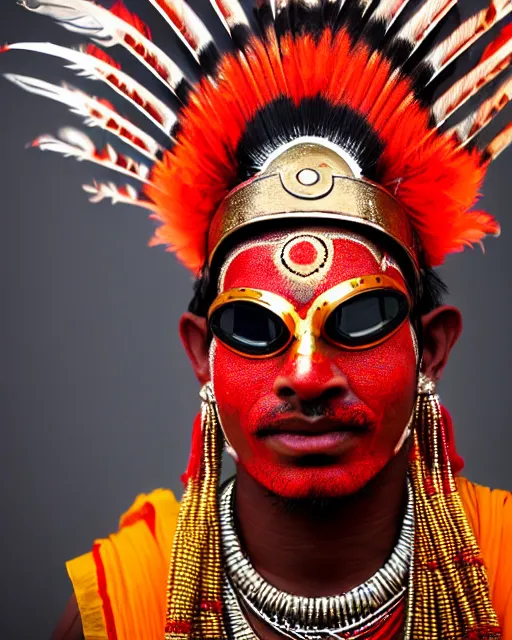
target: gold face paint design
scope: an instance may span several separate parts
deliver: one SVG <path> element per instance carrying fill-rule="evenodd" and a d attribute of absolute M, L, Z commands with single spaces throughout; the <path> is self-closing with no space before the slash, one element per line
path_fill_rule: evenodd
<path fill-rule="evenodd" d="M 334 241 L 348 240 L 365 248 L 371 256 L 377 270 L 385 271 L 391 266 L 402 275 L 401 271 L 396 263 L 371 241 L 355 232 L 339 229 L 312 226 L 285 233 L 278 231 L 268 233 L 254 240 L 246 241 L 232 250 L 227 256 L 220 270 L 218 281 L 218 293 L 224 291 L 226 274 L 239 255 L 249 250 L 257 248 L 271 250 L 275 267 L 283 280 L 289 283 L 290 292 L 297 301 L 306 304 L 310 302 L 323 279 L 327 277 L 332 267 L 335 253 Z"/>

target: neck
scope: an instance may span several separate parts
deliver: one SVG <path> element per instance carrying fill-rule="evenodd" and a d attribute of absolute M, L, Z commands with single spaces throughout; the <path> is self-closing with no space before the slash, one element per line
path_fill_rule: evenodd
<path fill-rule="evenodd" d="M 288 501 L 275 496 L 258 483 L 240 466 L 237 472 L 236 499 L 237 526 L 242 545 L 256 570 L 268 581 L 281 590 L 303 596 L 316 597 L 342 593 L 364 582 L 384 565 L 398 539 L 406 505 L 406 483 L 408 448 L 404 447 L 364 489 L 350 496 L 324 502 L 304 501 Z"/>

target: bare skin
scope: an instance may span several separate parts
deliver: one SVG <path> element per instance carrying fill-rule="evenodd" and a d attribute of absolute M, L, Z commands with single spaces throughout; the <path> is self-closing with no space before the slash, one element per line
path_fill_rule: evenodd
<path fill-rule="evenodd" d="M 384 564 L 396 543 L 404 511 L 405 499 L 405 477 L 407 465 L 407 450 L 403 449 L 364 489 L 357 494 L 322 505 L 316 508 L 306 501 L 291 508 L 268 493 L 241 468 L 237 475 L 236 510 L 241 540 L 256 569 L 271 583 L 282 590 L 307 596 L 321 596 L 344 592 L 364 582 Z M 272 632 L 255 617 L 247 612 L 252 626 L 262 640 L 278 640 L 283 637 Z"/>
<path fill-rule="evenodd" d="M 84 640 L 84 637 L 80 615 L 75 595 L 73 593 L 52 635 L 51 640 Z"/>
<path fill-rule="evenodd" d="M 258 571 L 276 586 L 289 592 L 312 596 L 328 595 L 345 591 L 366 580 L 384 563 L 395 543 L 403 516 L 407 462 L 407 450 L 403 449 L 375 478 L 356 494 L 332 502 L 332 509 L 315 509 L 297 504 L 292 509 L 279 502 L 240 468 L 237 475 L 238 482 L 236 503 L 238 526 L 244 547 Z M 422 369 L 431 379 L 439 380 L 462 326 L 460 312 L 452 307 L 442 306 L 423 317 L 424 344 Z M 202 384 L 208 380 L 208 353 L 206 323 L 204 319 L 188 313 L 182 317 L 181 334 L 197 377 Z M 51 640 L 84 640 L 76 599 L 72 597 L 53 635 Z M 260 640 L 279 640 L 280 638 L 259 621 L 248 616 Z M 296 560 L 299 554 L 301 559 L 299 564 Z"/>

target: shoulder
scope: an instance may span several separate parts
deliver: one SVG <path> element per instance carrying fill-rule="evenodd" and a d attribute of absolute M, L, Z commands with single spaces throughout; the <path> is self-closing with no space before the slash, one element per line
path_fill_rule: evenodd
<path fill-rule="evenodd" d="M 84 640 L 83 630 L 77 603 L 75 595 L 73 594 L 70 599 L 52 635 L 51 640 Z"/>
<path fill-rule="evenodd" d="M 460 496 L 470 524 L 480 547 L 487 569 L 492 602 L 504 628 L 504 640 L 512 640 L 512 493 L 504 490 L 492 489 L 472 483 L 464 478 L 457 478 L 457 484 Z"/>
<path fill-rule="evenodd" d="M 80 613 L 85 639 L 103 640 L 112 637 L 122 638 L 135 637 L 151 639 L 160 637 L 165 613 L 165 597 L 168 566 L 179 509 L 179 504 L 171 490 L 160 489 L 148 494 L 139 495 L 130 508 L 121 516 L 118 531 L 107 538 L 95 540 L 90 552 L 68 562 L 67 567 Z"/>

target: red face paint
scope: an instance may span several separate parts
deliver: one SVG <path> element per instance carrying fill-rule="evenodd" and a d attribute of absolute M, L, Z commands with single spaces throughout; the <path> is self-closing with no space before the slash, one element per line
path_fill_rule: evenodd
<path fill-rule="evenodd" d="M 275 357 L 255 359 L 234 353 L 217 340 L 213 341 L 211 363 L 213 383 L 223 429 L 241 464 L 257 481 L 276 494 L 291 498 L 343 496 L 357 491 L 376 475 L 389 461 L 410 417 L 415 397 L 416 375 L 416 352 L 410 324 L 406 322 L 388 339 L 373 348 L 352 351 L 333 346 L 320 339 L 312 353 L 297 353 L 297 342 Z M 305 316 L 309 307 L 319 294 L 352 277 L 384 273 L 403 283 L 403 277 L 397 266 L 368 241 L 354 234 L 316 229 L 294 231 L 280 232 L 243 244 L 228 257 L 219 279 L 219 291 L 240 287 L 261 289 L 278 294 L 293 304 L 301 317 Z"/>

